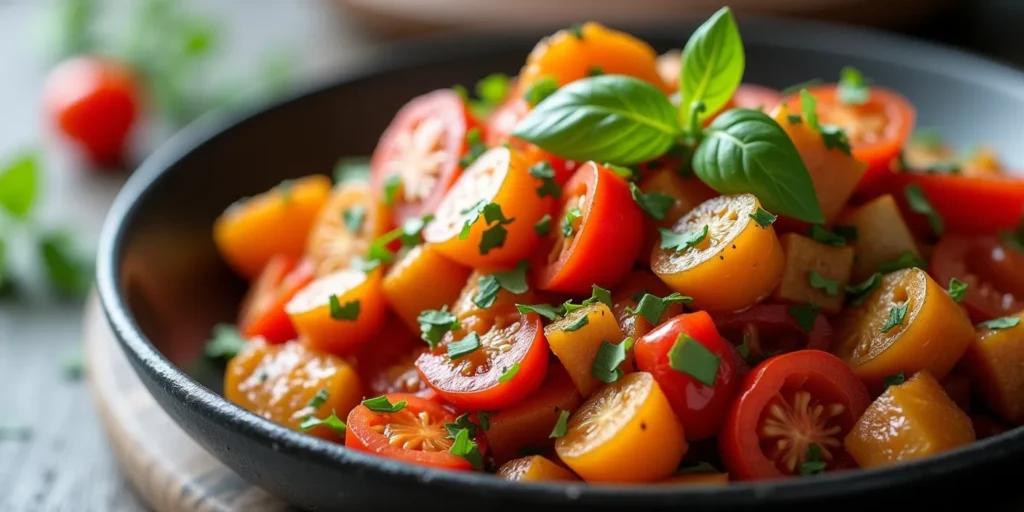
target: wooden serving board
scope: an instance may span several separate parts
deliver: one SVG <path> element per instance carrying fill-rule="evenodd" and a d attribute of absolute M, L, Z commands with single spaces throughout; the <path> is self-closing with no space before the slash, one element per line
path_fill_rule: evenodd
<path fill-rule="evenodd" d="M 101 421 L 124 473 L 148 505 L 159 512 L 215 512 L 243 510 L 249 512 L 275 512 L 292 510 L 288 505 L 244 480 L 205 451 L 180 428 L 158 405 L 133 370 L 118 344 L 103 314 L 97 298 L 93 296 L 87 302 L 83 323 L 83 331 L 88 379 Z"/>

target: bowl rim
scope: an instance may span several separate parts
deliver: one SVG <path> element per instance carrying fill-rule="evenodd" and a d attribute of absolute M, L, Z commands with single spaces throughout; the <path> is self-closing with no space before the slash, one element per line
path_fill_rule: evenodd
<path fill-rule="evenodd" d="M 498 36 L 464 31 L 411 38 L 358 50 L 347 69 L 330 78 L 313 82 L 258 110 L 232 113 L 214 110 L 180 131 L 150 155 L 129 178 L 111 206 L 101 232 L 96 267 L 96 287 L 105 316 L 137 373 L 143 373 L 177 402 L 187 402 L 197 415 L 281 452 L 298 455 L 319 466 L 347 467 L 369 477 L 390 478 L 394 484 L 429 484 L 440 490 L 472 490 L 496 499 L 506 498 L 533 501 L 584 501 L 644 505 L 680 503 L 720 505 L 804 501 L 853 495 L 868 490 L 898 487 L 930 478 L 968 471 L 973 465 L 994 462 L 1013 453 L 1024 453 L 1024 428 L 1018 428 L 929 458 L 892 467 L 823 474 L 813 479 L 785 479 L 756 482 L 733 482 L 723 488 L 644 485 L 603 485 L 507 482 L 487 473 L 452 472 L 413 465 L 361 452 L 288 429 L 237 406 L 201 384 L 167 360 L 143 334 L 128 309 L 119 284 L 119 267 L 138 206 L 176 163 L 218 137 L 229 136 L 237 125 L 349 84 L 399 70 L 522 47 L 547 32 L 535 30 L 507 30 Z M 780 18 L 743 16 L 740 21 L 744 41 L 759 46 L 825 53 L 835 60 L 849 57 L 940 74 L 1014 97 L 1024 104 L 1024 73 L 989 58 L 913 38 L 862 27 Z M 624 29 L 643 36 L 678 37 L 680 26 L 695 27 L 697 22 L 679 21 L 669 24 L 622 25 Z"/>

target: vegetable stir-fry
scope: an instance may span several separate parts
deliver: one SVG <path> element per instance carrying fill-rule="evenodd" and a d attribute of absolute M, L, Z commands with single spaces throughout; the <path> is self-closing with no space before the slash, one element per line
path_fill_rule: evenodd
<path fill-rule="evenodd" d="M 1024 210 L 1024 181 L 1008 176 L 990 150 L 963 157 L 935 135 L 913 137 L 916 111 L 907 99 L 846 66 L 835 82 L 784 93 L 743 82 L 744 49 L 730 10 L 723 8 L 693 33 L 683 49 L 659 56 L 643 41 L 593 22 L 573 27 L 540 41 L 517 76 L 490 75 L 470 95 L 465 88 L 438 90 L 413 99 L 397 113 L 369 161 L 369 182 L 308 176 L 231 206 L 215 224 L 215 239 L 227 263 L 253 282 L 238 319 L 239 353 L 228 363 L 226 397 L 273 422 L 380 456 L 449 470 L 484 471 L 518 481 L 650 482 L 677 485 L 721 485 L 730 481 L 796 477 L 906 462 L 952 449 L 1024 423 L 1024 231 L 1016 227 Z"/>

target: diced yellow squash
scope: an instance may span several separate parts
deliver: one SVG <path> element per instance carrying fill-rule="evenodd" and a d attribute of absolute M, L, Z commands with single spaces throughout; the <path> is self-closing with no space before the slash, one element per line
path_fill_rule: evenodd
<path fill-rule="evenodd" d="M 978 387 L 980 395 L 999 417 L 1015 426 L 1024 424 L 1024 321 L 1014 326 L 1004 329 L 980 329 L 968 350 L 965 360 L 973 384 Z M 1024 319 L 1024 311 L 1015 316 Z"/>
<path fill-rule="evenodd" d="M 602 303 L 596 303 L 571 312 L 563 319 L 548 325 L 545 329 L 545 334 L 552 352 L 561 362 L 582 397 L 589 397 L 602 383 L 593 376 L 592 371 L 594 360 L 603 342 L 615 344 L 621 343 L 624 337 L 612 311 Z M 632 365 L 628 360 L 619 367 L 625 372 L 632 371 Z"/>
<path fill-rule="evenodd" d="M 913 235 L 905 222 L 893 197 L 888 194 L 877 198 L 848 213 L 839 220 L 838 224 L 852 226 L 857 229 L 857 238 L 853 245 L 855 254 L 852 279 L 855 283 L 861 281 L 878 271 L 880 265 L 897 260 L 909 253 L 920 259 L 921 255 Z"/>
<path fill-rule="evenodd" d="M 836 247 L 823 244 L 801 235 L 788 233 L 780 237 L 786 260 L 782 279 L 773 294 L 774 300 L 796 303 L 811 303 L 828 313 L 835 313 L 841 310 L 845 296 L 845 287 L 849 282 L 853 266 L 854 250 L 850 247 Z"/>

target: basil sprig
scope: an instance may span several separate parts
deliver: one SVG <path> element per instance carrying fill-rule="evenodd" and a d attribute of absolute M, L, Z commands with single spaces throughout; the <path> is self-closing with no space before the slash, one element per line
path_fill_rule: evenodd
<path fill-rule="evenodd" d="M 760 111 L 745 109 L 732 109 L 718 115 L 708 130 L 703 130 L 701 121 L 713 115 L 726 105 L 742 80 L 745 62 L 743 45 L 730 9 L 722 8 L 692 34 L 682 53 L 680 102 L 677 109 L 659 88 L 635 78 L 621 75 L 598 75 L 575 81 L 561 88 L 539 103 L 515 129 L 513 134 L 563 158 L 579 161 L 592 160 L 615 165 L 629 165 L 658 158 L 677 146 L 693 155 L 692 170 L 699 179 L 721 194 L 752 193 L 773 213 L 813 223 L 824 223 L 824 217 L 809 174 L 792 141 L 774 120 Z"/>

